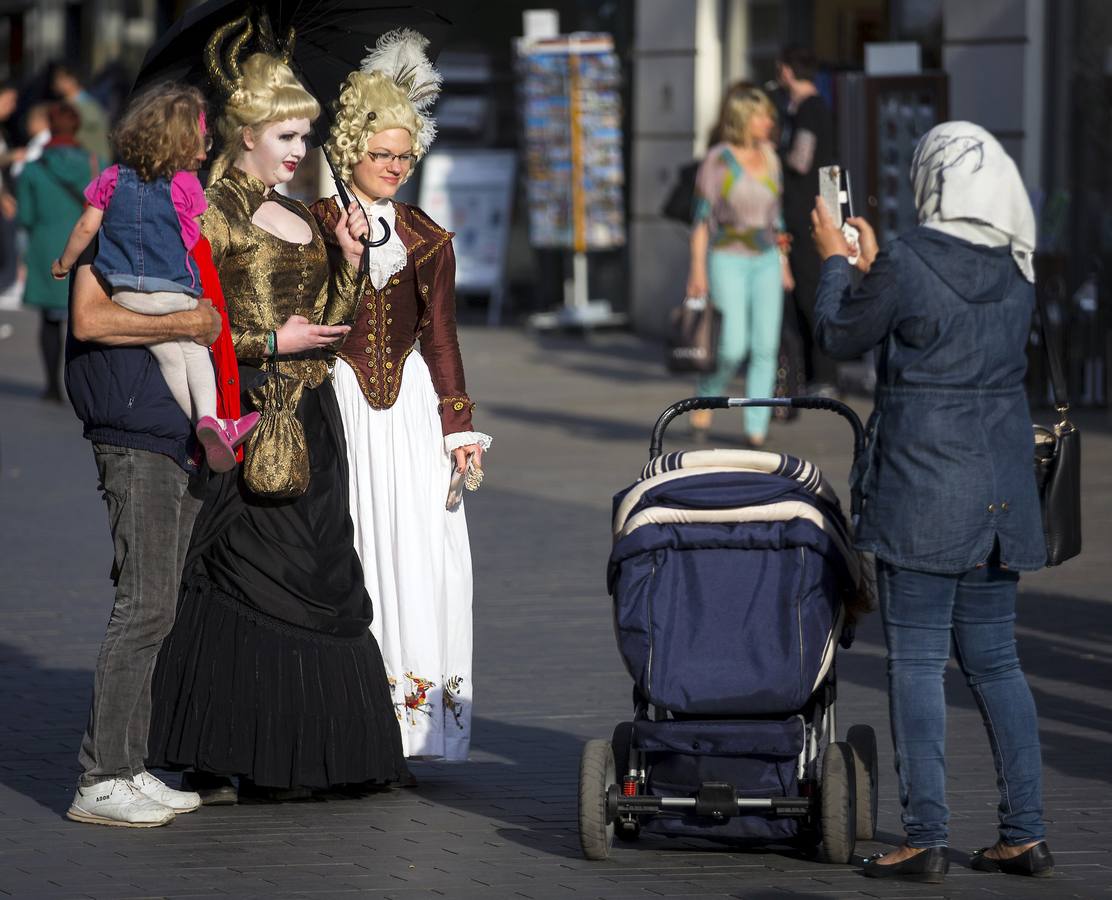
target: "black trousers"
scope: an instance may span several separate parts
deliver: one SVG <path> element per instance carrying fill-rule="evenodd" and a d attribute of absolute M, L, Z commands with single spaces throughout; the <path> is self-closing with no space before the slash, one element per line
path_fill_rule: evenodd
<path fill-rule="evenodd" d="M 821 267 L 821 262 L 813 246 L 811 236 L 807 229 L 800 233 L 792 231 L 792 251 L 789 258 L 795 285 L 793 297 L 801 343 L 807 383 L 837 384 L 837 363 L 821 351 L 815 341 L 814 335 L 816 299 Z"/>

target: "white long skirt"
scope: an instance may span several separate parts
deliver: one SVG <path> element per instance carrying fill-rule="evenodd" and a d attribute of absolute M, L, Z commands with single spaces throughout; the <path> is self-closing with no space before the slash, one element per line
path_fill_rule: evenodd
<path fill-rule="evenodd" d="M 351 368 L 342 359 L 336 362 L 334 383 L 346 437 L 350 475 L 350 508 L 356 544 L 374 611 L 372 631 L 383 653 L 406 757 L 465 761 L 469 752 L 472 706 L 472 565 L 463 504 L 449 512 L 445 507 L 453 461 L 445 450 L 436 396 L 426 363 L 415 350 L 406 358 L 398 400 L 389 410 L 374 410 L 368 403 Z"/>

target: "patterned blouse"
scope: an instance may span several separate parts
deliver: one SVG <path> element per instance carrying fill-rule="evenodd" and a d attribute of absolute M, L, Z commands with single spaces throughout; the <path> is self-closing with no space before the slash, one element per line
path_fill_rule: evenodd
<path fill-rule="evenodd" d="M 777 237 L 782 228 L 782 177 L 779 162 L 771 147 L 765 148 L 766 172 L 759 178 L 747 173 L 728 144 L 722 143 L 710 148 L 697 173 L 693 224 L 708 223 L 710 249 L 749 255 L 755 255 L 777 248 Z"/>

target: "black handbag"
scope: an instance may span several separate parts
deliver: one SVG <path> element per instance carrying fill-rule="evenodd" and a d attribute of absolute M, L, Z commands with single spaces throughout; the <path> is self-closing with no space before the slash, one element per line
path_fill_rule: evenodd
<path fill-rule="evenodd" d="M 668 354 L 668 368 L 674 373 L 705 373 L 713 371 L 717 365 L 718 346 L 721 332 L 722 313 L 706 298 L 688 298 L 671 315 L 672 331 Z"/>
<path fill-rule="evenodd" d="M 661 210 L 663 216 L 688 225 L 692 224 L 694 216 L 694 207 L 697 175 L 700 163 L 695 160 L 680 167 L 677 180 Z"/>
<path fill-rule="evenodd" d="M 1051 342 L 1046 311 L 1041 295 L 1037 290 L 1036 294 L 1040 323 L 1040 335 L 1048 363 L 1054 403 L 1061 420 L 1051 427 L 1035 425 L 1035 472 L 1039 493 L 1047 552 L 1047 566 L 1055 566 L 1078 555 L 1082 547 L 1081 520 L 1081 437 L 1079 430 L 1067 419 L 1069 405 L 1063 368 L 1057 349 Z"/>

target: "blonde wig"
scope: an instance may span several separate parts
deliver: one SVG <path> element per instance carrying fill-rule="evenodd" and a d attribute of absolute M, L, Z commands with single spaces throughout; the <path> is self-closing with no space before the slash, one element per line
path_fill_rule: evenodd
<path fill-rule="evenodd" d="M 217 128 L 223 147 L 211 168 L 209 183 L 215 183 L 226 172 L 228 167 L 243 150 L 243 135 L 245 128 L 259 131 L 268 125 L 290 119 L 316 119 L 321 110 L 319 103 L 299 82 L 288 65 L 276 57 L 263 53 L 255 53 L 239 66 L 239 73 L 234 83 L 234 89 L 227 100 Z"/>
<path fill-rule="evenodd" d="M 413 30 L 399 29 L 383 35 L 362 63 L 361 69 L 351 73 L 346 79 L 337 104 L 336 120 L 325 148 L 342 181 L 350 182 L 352 169 L 365 156 L 369 139 L 376 133 L 395 128 L 405 129 L 412 137 L 412 151 L 418 159 L 426 154 L 436 135 L 435 123 L 428 111 L 439 95 L 441 76 L 425 55 L 428 39 Z"/>
<path fill-rule="evenodd" d="M 752 142 L 749 132 L 749 127 L 752 117 L 759 112 L 764 112 L 775 122 L 777 117 L 776 109 L 766 94 L 758 88 L 748 83 L 740 83 L 732 86 L 723 101 L 721 109 L 718 134 L 721 141 L 741 146 L 750 146 Z"/>
<path fill-rule="evenodd" d="M 417 138 L 422 126 L 420 116 L 409 100 L 405 89 L 381 72 L 365 73 L 357 70 L 349 75 L 339 97 L 334 124 L 325 148 L 342 181 L 350 182 L 353 168 L 365 156 L 369 139 L 378 132 L 398 128 L 408 131 L 412 137 L 412 152 L 420 158 L 424 151 Z"/>

